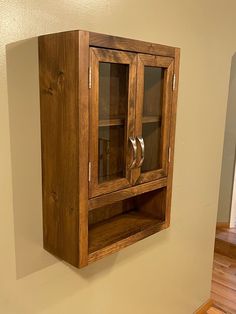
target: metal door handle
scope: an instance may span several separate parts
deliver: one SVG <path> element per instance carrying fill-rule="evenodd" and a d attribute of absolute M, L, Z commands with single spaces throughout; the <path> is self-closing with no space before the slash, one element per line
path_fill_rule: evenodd
<path fill-rule="evenodd" d="M 132 163 L 129 168 L 131 169 L 135 167 L 137 160 L 137 146 L 136 139 L 133 137 L 129 137 L 129 139 L 132 145 L 133 151 L 133 159 Z"/>
<path fill-rule="evenodd" d="M 144 141 L 142 137 L 138 136 L 137 139 L 140 145 L 141 149 L 141 158 L 139 164 L 138 163 L 137 167 L 141 167 L 144 161 L 145 155 L 145 146 Z"/>

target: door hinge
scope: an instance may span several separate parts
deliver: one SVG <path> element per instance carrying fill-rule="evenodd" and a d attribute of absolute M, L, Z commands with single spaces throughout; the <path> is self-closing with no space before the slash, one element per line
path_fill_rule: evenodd
<path fill-rule="evenodd" d="M 174 92 L 176 85 L 176 76 L 174 73 L 172 83 L 172 89 Z"/>
<path fill-rule="evenodd" d="M 88 167 L 88 180 L 90 183 L 91 179 L 91 162 L 89 162 Z"/>
<path fill-rule="evenodd" d="M 168 152 L 168 161 L 170 164 L 171 158 L 171 147 L 169 147 Z"/>
<path fill-rule="evenodd" d="M 88 83 L 89 89 L 91 89 L 92 81 L 92 70 L 90 66 L 89 68 L 89 74 Z"/>

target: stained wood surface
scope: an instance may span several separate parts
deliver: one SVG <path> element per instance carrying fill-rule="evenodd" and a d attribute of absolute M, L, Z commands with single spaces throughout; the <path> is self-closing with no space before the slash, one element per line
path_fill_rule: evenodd
<path fill-rule="evenodd" d="M 216 236 L 218 240 L 219 239 L 230 243 L 236 245 L 236 228 L 218 228 L 216 232 Z"/>
<path fill-rule="evenodd" d="M 213 300 L 211 299 L 204 304 L 196 311 L 195 310 L 194 314 L 226 314 L 226 312 L 214 305 L 213 304 Z"/>
<path fill-rule="evenodd" d="M 124 240 L 126 244 L 126 246 L 133 243 L 131 236 L 142 238 L 144 238 L 150 233 L 149 229 L 160 225 L 161 224 L 164 229 L 165 215 L 165 198 L 166 190 L 165 188 L 159 189 L 121 201 L 95 209 L 89 212 L 90 221 L 89 230 L 89 253 L 93 254 L 95 251 L 97 258 L 101 254 L 111 254 L 117 246 L 117 242 Z M 110 249 L 107 248 L 112 245 L 114 246 Z"/>
<path fill-rule="evenodd" d="M 219 228 L 229 228 L 229 222 L 217 222 L 217 223 L 216 227 Z"/>
<path fill-rule="evenodd" d="M 80 128 L 78 118 L 79 114 L 78 105 L 78 99 L 76 93 L 79 82 L 78 71 L 78 39 L 77 32 L 68 32 L 39 37 L 39 64 L 40 86 L 41 131 L 42 151 L 43 205 L 43 214 L 44 248 L 57 256 L 78 267 L 79 259 L 79 190 L 79 154 L 78 137 Z"/>
<path fill-rule="evenodd" d="M 136 232 L 132 235 L 114 243 L 89 254 L 89 263 L 91 263 L 96 261 L 106 256 L 114 253 L 119 251 L 124 248 L 135 243 L 136 242 L 141 240 L 166 228 L 167 227 L 166 223 L 161 222 L 157 222 L 155 219 L 156 223 L 151 224 L 151 220 L 149 226 L 143 230 L 138 232 Z"/>
<path fill-rule="evenodd" d="M 175 51 L 174 70 L 174 72 L 176 77 L 175 88 L 173 91 L 172 96 L 171 114 L 170 125 L 170 134 L 169 143 L 170 153 L 168 167 L 168 173 L 166 201 L 166 221 L 169 226 L 170 222 L 171 204 L 172 194 L 173 172 L 174 164 L 174 160 L 175 140 L 176 124 L 177 106 L 178 92 L 179 82 L 179 78 L 180 56 L 180 49 L 176 47 Z"/>
<path fill-rule="evenodd" d="M 219 253 L 220 254 L 225 255 L 232 258 L 236 258 L 236 228 L 224 228 L 218 227 L 216 231 L 215 246 L 215 252 Z"/>
<path fill-rule="evenodd" d="M 111 119 L 107 119 L 99 120 L 99 127 L 110 126 L 123 125 L 125 121 L 125 118 L 115 118 Z"/>
<path fill-rule="evenodd" d="M 134 103 L 136 76 L 136 56 L 135 54 L 122 51 L 118 51 L 106 49 L 90 48 L 90 59 L 92 71 L 92 86 L 90 92 L 90 149 L 89 154 L 91 165 L 91 181 L 89 187 L 89 193 L 90 197 L 93 197 L 129 187 L 131 184 L 131 171 L 128 166 L 130 157 L 129 152 L 127 148 L 128 144 L 128 138 L 134 136 L 134 126 L 135 110 Z M 124 173 L 122 178 L 112 177 L 99 183 L 99 177 L 98 164 L 99 160 L 98 151 L 98 139 L 99 137 L 98 132 L 100 103 L 99 102 L 99 62 L 108 62 L 114 64 L 129 64 L 129 70 L 128 95 L 126 106 L 126 123 L 123 138 L 123 145 L 120 145 L 118 138 L 117 141 L 112 140 L 110 144 L 112 153 L 119 157 L 121 154 L 121 147 L 124 149 L 123 162 Z M 112 109 L 115 114 L 120 113 L 116 106 Z M 114 165 L 113 170 L 117 167 Z M 121 107 L 124 107 L 123 103 Z"/>
<path fill-rule="evenodd" d="M 123 50 L 127 51 L 144 53 L 157 55 L 162 56 L 174 57 L 175 53 L 175 49 L 176 48 L 163 45 L 131 39 L 114 36 L 109 35 L 90 32 L 90 45 L 92 46 L 108 48 L 112 49 Z"/>
<path fill-rule="evenodd" d="M 168 156 L 169 138 L 172 98 L 172 89 L 173 67 L 173 58 L 140 54 L 138 54 L 137 69 L 137 86 L 136 109 L 136 113 L 135 128 L 136 136 L 140 136 L 144 138 L 144 143 L 146 140 L 147 147 L 145 151 L 146 160 L 144 161 L 146 169 L 150 169 L 150 171 L 141 172 L 142 168 L 138 168 L 135 172 L 135 179 L 138 183 L 142 183 L 157 179 L 166 175 L 167 174 Z M 154 108 L 154 101 L 153 96 L 146 105 L 144 97 L 145 93 L 145 70 L 144 72 L 145 66 L 150 66 L 165 69 L 163 82 L 163 86 L 156 86 L 156 90 L 160 90 L 162 96 L 160 106 L 161 112 L 161 128 L 158 134 L 158 124 L 153 125 L 149 136 L 145 136 L 143 124 L 143 115 L 145 115 L 145 110 L 152 113 L 157 112 L 158 108 Z M 152 169 L 155 163 L 153 157 L 158 161 L 159 167 L 156 164 L 156 169 Z M 160 142 L 157 140 L 160 139 Z M 156 97 L 155 92 L 154 95 Z"/>
<path fill-rule="evenodd" d="M 215 306 L 225 313 L 236 314 L 236 260 L 219 254 L 215 252 L 214 259 L 213 269 L 212 284 L 212 291 L 211 296 L 214 302 Z M 214 312 L 209 312 L 210 314 Z"/>
<path fill-rule="evenodd" d="M 99 122 L 99 127 L 109 126 L 122 125 L 124 124 L 125 118 L 123 117 L 108 119 L 100 119 Z M 157 115 L 156 116 L 152 115 L 154 116 L 146 116 L 142 117 L 142 123 L 147 124 L 145 123 L 150 123 L 161 122 L 161 117 Z"/>
<path fill-rule="evenodd" d="M 209 314 L 226 314 L 226 312 L 221 310 L 222 309 L 217 308 L 214 306 L 213 306 L 209 308 L 206 313 Z"/>
<path fill-rule="evenodd" d="M 89 100 L 88 81 L 83 78 L 88 77 L 89 59 L 89 33 L 84 31 L 79 31 L 79 40 L 78 53 L 79 57 L 78 72 L 78 90 L 74 89 L 75 96 L 79 95 L 78 96 L 78 116 L 71 117 L 71 119 L 79 120 L 79 132 L 77 135 L 78 144 L 79 148 L 78 164 L 79 170 L 78 174 L 79 178 L 79 191 L 76 191 L 79 195 L 78 209 L 79 233 L 77 237 L 79 240 L 79 256 L 78 267 L 85 267 L 88 263 L 88 191 L 88 157 L 89 143 L 88 136 L 89 124 Z M 73 186 L 73 181 L 69 183 Z"/>
<path fill-rule="evenodd" d="M 142 213 L 134 211 L 116 216 L 110 219 L 100 223 L 91 226 L 89 233 L 89 252 L 91 253 L 96 251 L 120 240 L 128 237 L 134 234 L 144 230 L 152 226 L 161 222 L 157 219 L 151 218 L 147 215 L 146 216 Z"/>
<path fill-rule="evenodd" d="M 213 304 L 212 300 L 210 298 L 209 300 L 200 306 L 193 314 L 206 314 L 209 309 Z"/>
<path fill-rule="evenodd" d="M 161 122 L 161 116 L 155 115 L 157 116 L 143 116 L 142 119 L 142 123 L 145 123 L 143 124 L 148 123 Z"/>
<path fill-rule="evenodd" d="M 119 191 L 96 197 L 89 200 L 89 210 L 108 204 L 129 198 L 138 195 L 140 195 L 146 192 L 155 190 L 156 189 L 161 188 L 166 186 L 167 182 L 167 178 L 163 178 L 159 180 L 146 183 L 139 186 L 135 186 Z"/>
<path fill-rule="evenodd" d="M 89 226 L 93 225 L 99 222 L 101 222 L 114 217 L 115 216 L 122 214 L 132 209 L 132 206 L 130 206 L 129 201 L 131 200 L 127 199 L 126 200 L 115 202 L 114 203 L 102 206 L 89 211 Z"/>
<path fill-rule="evenodd" d="M 62 33 L 40 36 L 39 41 L 39 63 L 42 153 L 44 247 L 53 254 L 77 267 L 83 267 L 90 263 L 119 250 L 144 238 L 168 227 L 170 219 L 170 208 L 173 166 L 173 155 L 176 111 L 179 61 L 179 49 L 151 43 L 82 31 L 71 31 Z M 167 73 L 166 79 L 169 91 L 166 95 L 164 101 L 171 103 L 171 111 L 162 113 L 162 117 L 156 112 L 152 110 L 140 118 L 140 122 L 151 127 L 155 123 L 164 123 L 169 115 L 170 127 L 162 130 L 172 149 L 169 164 L 165 157 L 168 172 L 153 176 L 149 176 L 146 183 L 140 182 L 135 186 L 131 186 L 135 181 L 135 170 L 130 171 L 128 166 L 132 157 L 131 147 L 127 144 L 129 136 L 135 136 L 135 120 L 139 119 L 136 114 L 136 89 L 137 53 L 146 54 L 143 59 L 158 60 L 160 65 L 168 67 L 171 60 L 176 77 L 176 89 L 170 93 L 171 75 Z M 105 62 L 129 64 L 128 112 L 124 111 L 123 104 L 117 112 L 117 103 L 114 92 L 110 97 L 113 104 L 111 117 L 107 119 L 106 112 L 101 111 L 100 123 L 98 120 L 98 107 L 93 106 L 98 100 L 98 90 L 88 86 L 89 66 L 92 66 L 92 86 L 98 86 L 98 60 Z M 96 134 L 99 124 L 101 128 L 111 125 L 116 128 L 126 124 L 124 143 L 125 169 L 124 178 L 112 180 L 109 184 L 105 182 L 99 186 L 94 180 L 97 176 L 98 170 L 94 163 L 97 159 L 97 146 L 98 138 Z M 92 182 L 88 184 L 89 174 L 89 161 L 92 161 Z M 110 70 L 115 77 L 118 70 L 114 68 Z M 121 92 L 121 104 L 125 99 L 125 93 Z M 111 80 L 111 90 L 113 90 L 115 79 Z M 109 146 L 104 142 L 104 151 Z M 116 163 L 113 159 L 111 167 Z M 155 189 L 161 189 L 156 194 Z M 104 167 L 108 166 L 104 160 Z M 93 53 L 89 54 L 90 48 Z M 145 196 L 147 192 L 151 193 Z M 116 206 L 112 205 L 117 202 Z"/>

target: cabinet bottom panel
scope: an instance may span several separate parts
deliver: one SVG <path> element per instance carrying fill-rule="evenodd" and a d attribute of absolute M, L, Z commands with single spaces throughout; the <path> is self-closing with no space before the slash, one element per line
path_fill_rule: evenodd
<path fill-rule="evenodd" d="M 105 221 L 106 222 L 101 222 L 97 224 L 90 228 L 89 233 L 89 243 L 90 241 L 89 249 L 89 253 L 99 250 L 107 246 L 119 241 L 124 238 L 126 238 L 134 234 L 144 230 L 162 222 L 163 221 L 148 216 L 148 215 L 135 211 L 130 211 L 130 212 L 123 214 L 118 215 L 112 218 Z"/>

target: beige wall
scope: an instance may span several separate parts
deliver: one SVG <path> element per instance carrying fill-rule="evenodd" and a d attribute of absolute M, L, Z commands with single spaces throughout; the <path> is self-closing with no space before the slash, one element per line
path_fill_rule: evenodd
<path fill-rule="evenodd" d="M 217 222 L 229 222 L 230 218 L 232 196 L 234 175 L 236 146 L 236 53 L 232 58 L 229 87 L 229 92 L 227 106 L 227 110 L 225 128 L 223 153 L 221 173 L 220 185 L 219 198 L 218 211 Z"/>
<path fill-rule="evenodd" d="M 217 1 L 213 0 L 187 1 L 148 0 L 144 1 L 124 0 L 89 0 L 71 1 L 2 0 L 0 14 L 0 145 L 1 149 L 0 162 L 0 314 L 62 314 L 67 313 L 100 314 L 190 314 L 209 297 L 214 234 L 216 220 L 223 138 L 231 59 L 236 50 L 236 39 L 235 1 Z M 83 270 L 78 271 L 59 261 L 42 250 L 41 216 L 40 153 L 39 119 L 35 39 L 7 46 L 7 68 L 6 65 L 6 44 L 47 33 L 79 28 L 181 47 L 181 63 L 174 179 L 171 228 L 136 244 Z"/>

